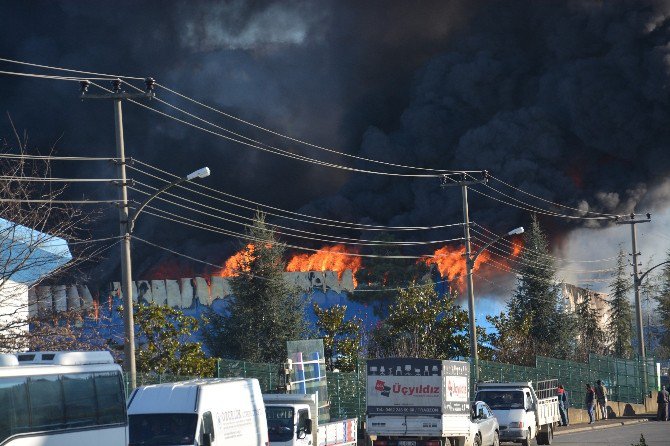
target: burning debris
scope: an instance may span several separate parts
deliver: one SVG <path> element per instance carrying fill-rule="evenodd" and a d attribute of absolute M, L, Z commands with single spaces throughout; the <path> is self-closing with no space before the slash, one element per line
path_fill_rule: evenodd
<path fill-rule="evenodd" d="M 336 245 L 332 246 L 325 246 L 313 254 L 295 254 L 289 261 L 286 268 L 287 272 L 332 271 L 336 271 L 341 281 L 343 273 L 347 270 L 351 270 L 354 276 L 353 280 L 354 288 L 358 285 L 355 277 L 357 272 L 362 266 L 362 262 L 360 257 L 350 256 L 345 246 L 341 245 Z"/>

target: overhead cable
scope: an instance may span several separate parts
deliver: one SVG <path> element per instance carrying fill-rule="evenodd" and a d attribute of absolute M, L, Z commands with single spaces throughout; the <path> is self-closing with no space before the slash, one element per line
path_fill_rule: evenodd
<path fill-rule="evenodd" d="M 412 231 L 441 229 L 458 226 L 463 226 L 463 223 L 454 223 L 441 225 L 427 226 L 393 226 L 373 225 L 341 221 L 319 217 L 283 209 L 243 198 L 205 185 L 200 183 L 189 183 L 199 188 L 214 192 L 223 196 L 229 197 L 255 206 L 315 220 L 317 221 L 304 220 L 284 215 L 265 212 L 266 214 L 297 221 L 318 225 L 364 231 Z M 180 188 L 222 202 L 254 211 L 258 209 L 242 205 L 219 198 L 190 188 L 184 185 L 176 185 Z M 157 167 L 139 160 L 133 160 L 137 163 L 155 170 L 174 179 L 179 178 L 179 176 L 161 169 Z M 134 166 L 128 165 L 127 167 L 133 170 L 167 183 L 171 182 L 172 180 L 165 179 L 141 170 Z"/>
<path fill-rule="evenodd" d="M 149 210 L 142 211 L 144 213 L 169 221 L 204 230 L 254 242 L 263 243 L 268 241 L 247 234 L 231 231 L 172 213 L 155 208 L 151 210 L 165 213 L 169 215 L 158 214 Z M 278 242 L 287 247 L 298 250 L 313 252 L 322 252 L 337 256 L 373 258 L 398 259 L 427 259 L 443 257 L 447 255 L 434 254 L 414 256 L 406 255 L 387 255 L 365 254 L 350 252 L 334 252 L 322 249 L 308 248 L 308 247 Z"/>
<path fill-rule="evenodd" d="M 580 260 L 568 259 L 555 256 L 556 255 L 549 254 L 549 256 L 558 261 L 569 263 L 596 263 L 607 262 L 612 261 L 617 259 L 617 256 L 614 256 L 606 258 L 589 260 Z M 530 250 L 531 252 L 540 253 L 536 250 L 523 245 L 524 244 L 518 244 L 506 239 L 501 239 L 498 243 L 503 243 L 507 246 L 512 248 L 517 246 L 524 250 Z M 482 225 L 475 222 L 471 222 L 471 224 L 479 228 L 489 234 L 486 236 L 492 239 L 499 236 Z"/>
<path fill-rule="evenodd" d="M 60 67 L 37 64 L 28 62 L 4 58 L 0 58 L 0 61 L 9 63 L 20 64 L 20 65 L 36 67 L 50 70 L 67 72 L 83 74 L 97 76 L 104 76 L 106 81 L 108 77 L 109 78 L 118 78 L 127 79 L 142 80 L 146 78 L 141 77 L 137 77 L 122 75 L 116 75 L 86 71 L 71 69 Z"/>
<path fill-rule="evenodd" d="M 614 218 L 617 215 L 613 214 L 591 211 L 585 211 L 582 209 L 572 207 L 551 201 L 538 196 L 523 190 L 504 181 L 492 175 L 489 175 L 489 178 L 502 184 L 508 187 L 531 197 L 542 201 L 555 206 L 580 212 L 581 213 L 586 213 Z"/>
<path fill-rule="evenodd" d="M 266 226 L 320 237 L 328 237 L 335 240 L 326 240 L 318 238 L 307 237 L 279 231 L 273 231 L 278 234 L 318 241 L 332 243 L 340 243 L 367 246 L 411 246 L 441 244 L 462 240 L 462 237 L 445 240 L 421 241 L 399 241 L 371 240 L 338 236 L 312 232 L 266 222 Z M 254 218 L 240 215 L 201 203 L 195 202 L 184 197 L 168 192 L 164 192 L 160 195 L 165 195 L 189 202 L 216 212 L 242 219 L 248 221 L 246 223 L 216 215 L 185 205 L 168 200 L 161 196 L 155 197 L 160 201 L 214 218 L 243 226 L 247 226 L 254 221 Z M 130 189 L 149 196 L 153 193 L 144 191 L 136 187 L 129 186 Z M 136 181 L 137 184 L 155 191 L 159 189 L 158 188 Z M 346 240 L 354 243 L 339 242 L 340 240 Z"/>
<path fill-rule="evenodd" d="M 289 136 L 267 128 L 227 113 L 182 94 L 159 83 L 155 85 L 175 95 L 202 107 L 226 117 L 271 134 L 310 147 L 338 155 L 347 157 L 362 161 L 393 167 L 441 173 L 479 172 L 477 171 L 453 170 L 428 168 L 422 167 L 399 164 L 363 157 L 332 149 Z"/>

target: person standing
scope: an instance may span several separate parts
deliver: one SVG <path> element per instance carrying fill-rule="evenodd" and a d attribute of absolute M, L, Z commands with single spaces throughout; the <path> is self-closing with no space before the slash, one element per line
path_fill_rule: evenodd
<path fill-rule="evenodd" d="M 561 419 L 561 426 L 569 426 L 568 410 L 568 406 L 567 395 L 563 386 L 564 385 L 558 385 L 557 392 L 559 404 L 559 411 Z"/>
<path fill-rule="evenodd" d="M 658 392 L 657 399 L 658 406 L 657 419 L 659 421 L 668 421 L 669 416 L 668 412 L 668 408 L 670 401 L 670 395 L 666 389 L 665 386 L 661 386 L 661 390 Z"/>
<path fill-rule="evenodd" d="M 588 412 L 589 418 L 589 424 L 594 424 L 594 416 L 596 399 L 594 390 L 589 382 L 586 385 L 586 392 L 585 405 Z"/>
<path fill-rule="evenodd" d="M 607 419 L 607 388 L 603 385 L 601 380 L 596 380 L 595 392 L 597 401 L 598 409 L 598 413 L 603 420 Z"/>

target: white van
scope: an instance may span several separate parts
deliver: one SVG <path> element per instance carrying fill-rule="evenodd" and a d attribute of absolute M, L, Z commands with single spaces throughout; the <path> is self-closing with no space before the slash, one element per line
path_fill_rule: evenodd
<path fill-rule="evenodd" d="M 264 403 L 259 384 L 256 379 L 231 378 L 233 379 L 203 379 L 139 387 L 132 394 L 128 403 L 129 429 L 129 446 L 149 445 L 154 446 L 196 446 L 268 446 L 269 442 Z"/>

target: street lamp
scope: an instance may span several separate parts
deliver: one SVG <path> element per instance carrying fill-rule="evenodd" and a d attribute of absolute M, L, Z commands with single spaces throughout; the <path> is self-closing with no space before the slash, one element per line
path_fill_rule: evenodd
<path fill-rule="evenodd" d="M 191 181 L 198 178 L 204 178 L 210 175 L 210 170 L 207 166 L 195 171 L 184 177 L 177 178 L 150 196 L 134 211 L 130 214 L 125 222 L 125 230 L 124 239 L 128 241 L 125 245 L 121 259 L 122 273 L 122 290 L 124 298 L 124 308 L 123 306 L 125 339 L 124 348 L 124 368 L 129 374 L 131 390 L 135 389 L 136 385 L 136 370 L 134 326 L 132 288 L 131 254 L 129 241 L 134 230 L 135 222 L 137 218 L 144 208 L 155 198 L 162 193 L 173 187 L 182 183 Z"/>
<path fill-rule="evenodd" d="M 467 278 L 466 282 L 467 286 L 469 313 L 470 335 L 470 349 L 473 360 L 473 365 L 475 372 L 475 381 L 479 381 L 479 374 L 477 344 L 477 338 L 475 318 L 475 309 L 473 285 L 472 273 L 476 260 L 481 253 L 489 247 L 500 240 L 508 236 L 519 235 L 524 233 L 524 227 L 518 227 L 503 235 L 497 237 L 486 244 L 477 251 L 473 255 L 469 255 L 469 251 L 465 254 L 466 260 L 466 272 Z"/>

